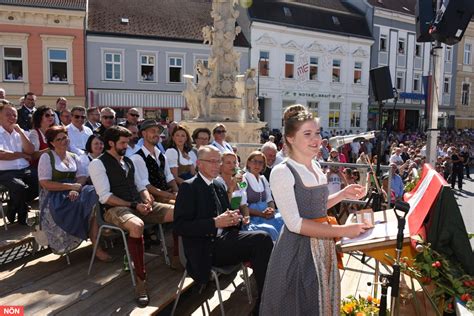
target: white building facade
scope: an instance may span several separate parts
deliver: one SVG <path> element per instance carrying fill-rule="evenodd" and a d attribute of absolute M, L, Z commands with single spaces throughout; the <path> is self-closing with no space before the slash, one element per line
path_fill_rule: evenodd
<path fill-rule="evenodd" d="M 305 105 L 320 119 L 321 126 L 325 130 L 337 132 L 352 131 L 353 133 L 365 131 L 367 126 L 370 56 L 370 48 L 374 40 L 367 38 L 348 36 L 259 22 L 252 22 L 251 27 L 251 65 L 258 69 L 259 96 L 263 101 L 263 120 L 268 122 L 270 128 L 281 128 L 283 112 L 290 105 L 297 103 Z"/>

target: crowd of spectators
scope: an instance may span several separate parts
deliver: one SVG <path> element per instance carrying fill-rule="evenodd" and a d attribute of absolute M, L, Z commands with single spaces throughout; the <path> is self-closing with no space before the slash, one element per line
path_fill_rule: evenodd
<path fill-rule="evenodd" d="M 145 265 L 143 259 L 143 245 L 144 223 L 158 224 L 173 221 L 175 202 L 182 186 L 200 173 L 200 165 L 208 169 L 207 163 L 220 165 L 218 181 L 227 194 L 229 208 L 241 215 L 242 230 L 265 231 L 273 242 L 277 240 L 283 225 L 283 220 L 274 201 L 269 181 L 271 170 L 288 156 L 279 130 L 262 136 L 266 140 L 258 151 L 252 152 L 241 165 L 235 148 L 227 142 L 227 130 L 224 124 L 218 123 L 210 130 L 204 126 L 191 132 L 179 122 L 160 123 L 154 120 L 141 120 L 138 109 L 130 107 L 121 123 L 112 108 L 86 108 L 79 106 L 68 107 L 66 98 L 58 98 L 55 110 L 45 106 L 36 106 L 36 95 L 30 92 L 25 95 L 18 108 L 8 101 L 4 90 L 0 88 L 0 184 L 8 189 L 11 197 L 6 214 L 9 222 L 26 225 L 31 202 L 39 195 L 41 218 L 49 246 L 58 253 L 69 252 L 89 236 L 93 242 L 97 233 L 96 210 L 105 209 L 104 219 L 129 231 L 128 244 L 137 275 L 136 297 L 138 305 L 145 306 L 148 302 Z M 390 198 L 401 199 L 406 184 L 419 176 L 426 157 L 426 135 L 419 132 L 391 132 L 382 150 L 381 163 L 390 165 L 392 173 Z M 462 189 L 463 174 L 470 178 L 469 166 L 474 148 L 474 132 L 470 130 L 447 130 L 441 132 L 437 150 L 438 159 L 435 167 L 453 186 Z M 338 148 L 331 148 L 328 140 L 331 134 L 325 131 L 316 160 L 320 161 L 376 164 L 378 157 L 374 140 L 354 141 Z M 361 181 L 360 170 L 333 166 L 324 169 L 330 194 L 335 194 L 345 187 Z M 178 257 L 178 235 L 174 234 L 172 269 L 181 269 Z M 100 249 L 96 256 L 103 261 L 113 260 L 106 252 Z M 220 153 L 220 159 L 208 160 L 215 155 L 214 150 Z M 235 213 L 228 213 L 228 217 L 234 219 Z M 217 208 L 222 209 L 220 201 Z"/>

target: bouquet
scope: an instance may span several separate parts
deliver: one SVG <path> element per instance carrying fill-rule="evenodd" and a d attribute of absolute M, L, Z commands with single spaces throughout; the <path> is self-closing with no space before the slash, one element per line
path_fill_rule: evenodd
<path fill-rule="evenodd" d="M 341 315 L 354 316 L 365 316 L 378 315 L 379 309 L 380 300 L 371 297 L 370 295 L 365 298 L 359 295 L 359 297 L 357 298 L 351 295 L 346 298 L 342 300 L 341 305 L 340 311 Z"/>

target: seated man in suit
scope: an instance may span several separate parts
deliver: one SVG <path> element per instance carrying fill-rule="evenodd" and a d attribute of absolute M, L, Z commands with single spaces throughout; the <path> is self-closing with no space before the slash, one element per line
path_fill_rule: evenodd
<path fill-rule="evenodd" d="M 204 286 L 209 281 L 211 266 L 221 266 L 234 265 L 244 261 L 250 261 L 255 274 L 259 295 L 255 309 L 258 310 L 268 262 L 273 246 L 271 238 L 265 231 L 240 231 L 239 228 L 242 217 L 238 211 L 231 211 L 226 191 L 223 185 L 214 179 L 219 175 L 221 160 L 221 155 L 218 149 L 212 146 L 206 145 L 199 148 L 197 164 L 199 169 L 198 175 L 182 184 L 179 190 L 175 206 L 174 221 L 175 232 L 182 237 L 184 250 L 187 260 L 186 268 L 190 276 L 197 282 Z"/>

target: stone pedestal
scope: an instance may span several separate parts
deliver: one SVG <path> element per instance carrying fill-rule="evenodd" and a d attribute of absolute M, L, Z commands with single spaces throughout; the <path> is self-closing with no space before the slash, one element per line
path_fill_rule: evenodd
<path fill-rule="evenodd" d="M 252 151 L 257 150 L 261 147 L 260 142 L 261 129 L 267 124 L 264 122 L 248 122 L 244 123 L 236 122 L 228 122 L 224 121 L 222 122 L 226 127 L 227 132 L 225 140 L 238 148 L 237 154 L 241 157 L 243 167 L 248 156 Z M 211 132 L 217 122 L 206 122 L 186 121 L 182 121 L 179 123 L 183 125 L 189 130 L 190 134 L 197 128 L 207 127 Z"/>
<path fill-rule="evenodd" d="M 209 99 L 209 111 L 210 109 L 209 118 L 210 121 L 234 121 L 241 116 L 243 118 L 239 121 L 246 121 L 243 111 L 241 108 L 242 101 L 240 98 L 230 97 L 229 98 L 223 97 L 214 97 Z"/>

